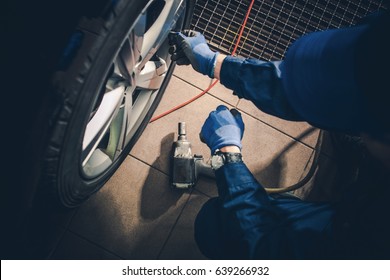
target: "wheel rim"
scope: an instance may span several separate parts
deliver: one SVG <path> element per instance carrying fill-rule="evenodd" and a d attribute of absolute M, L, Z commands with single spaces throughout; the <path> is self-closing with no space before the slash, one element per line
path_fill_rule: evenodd
<path fill-rule="evenodd" d="M 88 179 L 92 179 L 100 175 L 109 169 L 121 155 L 134 136 L 147 114 L 158 94 L 159 90 L 162 85 L 171 62 L 168 52 L 169 46 L 167 42 L 168 33 L 182 20 L 185 9 L 185 1 L 175 0 L 160 1 L 150 1 L 133 25 L 114 58 L 111 70 L 103 89 L 95 105 L 85 130 L 82 144 L 81 163 L 81 170 L 84 177 Z"/>

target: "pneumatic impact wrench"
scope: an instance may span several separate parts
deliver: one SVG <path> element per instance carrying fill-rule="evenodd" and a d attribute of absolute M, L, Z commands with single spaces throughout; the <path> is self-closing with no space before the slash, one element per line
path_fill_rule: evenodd
<path fill-rule="evenodd" d="M 178 125 L 178 140 L 173 143 L 172 151 L 171 174 L 171 186 L 175 189 L 188 189 L 194 187 L 197 181 L 199 175 L 203 175 L 211 178 L 215 178 L 215 174 L 210 165 L 205 163 L 203 160 L 203 156 L 199 155 L 192 155 L 192 144 L 188 141 L 186 133 L 186 126 L 185 122 L 180 122 Z"/>

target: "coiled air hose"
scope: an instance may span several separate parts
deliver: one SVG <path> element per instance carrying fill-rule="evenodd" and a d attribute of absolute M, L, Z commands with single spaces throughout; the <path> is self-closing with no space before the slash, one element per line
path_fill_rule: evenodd
<path fill-rule="evenodd" d="M 266 192 L 270 194 L 282 193 L 289 192 L 296 190 L 302 187 L 310 181 L 310 180 L 313 176 L 318 165 L 324 135 L 324 131 L 320 129 L 319 133 L 314 151 L 313 161 L 308 172 L 307 173 L 299 182 L 289 186 L 280 188 L 279 187 L 275 187 L 269 188 L 270 187 L 265 187 Z M 284 149 L 287 150 L 288 148 Z"/>

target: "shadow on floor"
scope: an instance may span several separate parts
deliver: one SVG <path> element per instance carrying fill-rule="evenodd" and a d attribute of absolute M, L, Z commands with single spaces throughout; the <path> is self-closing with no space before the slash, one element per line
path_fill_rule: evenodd
<path fill-rule="evenodd" d="M 177 203 L 183 194 L 183 191 L 178 191 L 174 190 L 167 185 L 162 184 L 158 184 L 159 180 L 158 174 L 151 169 L 144 184 L 142 191 L 141 200 L 141 208 L 140 213 L 142 218 L 148 220 L 152 220 L 157 218 L 164 214 L 167 210 Z M 167 147 L 171 146 L 174 141 L 175 133 L 170 133 L 164 137 L 161 141 L 159 157 L 158 156 L 152 165 L 153 166 L 160 164 L 162 158 L 166 160 Z M 170 159 L 168 156 L 168 160 Z"/>
<path fill-rule="evenodd" d="M 277 188 L 281 187 L 282 183 L 284 180 L 285 173 L 284 171 L 287 167 L 287 160 L 285 157 L 288 150 L 292 148 L 300 142 L 297 142 L 314 132 L 317 128 L 311 127 L 303 132 L 297 137 L 297 141 L 292 141 L 273 157 L 269 164 L 264 168 L 260 170 L 254 172 L 254 174 L 258 175 L 260 179 L 262 185 L 266 188 Z"/>

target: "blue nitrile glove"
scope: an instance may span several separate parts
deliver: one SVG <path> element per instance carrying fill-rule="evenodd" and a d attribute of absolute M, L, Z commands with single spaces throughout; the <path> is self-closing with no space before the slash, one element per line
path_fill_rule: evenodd
<path fill-rule="evenodd" d="M 241 115 L 237 110 L 233 109 L 230 112 L 226 106 L 219 105 L 216 110 L 211 112 L 205 122 L 201 130 L 200 137 L 202 142 L 206 143 L 211 150 L 212 154 L 218 149 L 227 146 L 236 146 L 242 148 L 241 140 L 243 136 L 244 130 L 244 124 Z"/>
<path fill-rule="evenodd" d="M 214 78 L 214 70 L 217 56 L 219 52 L 214 52 L 210 50 L 204 37 L 201 33 L 190 30 L 186 30 L 182 32 L 171 32 L 169 35 L 169 44 L 175 47 L 169 49 L 169 51 L 172 55 L 171 59 L 179 65 L 187 65 L 191 64 L 194 69 L 195 70 L 205 75 L 207 75 L 211 78 Z"/>

